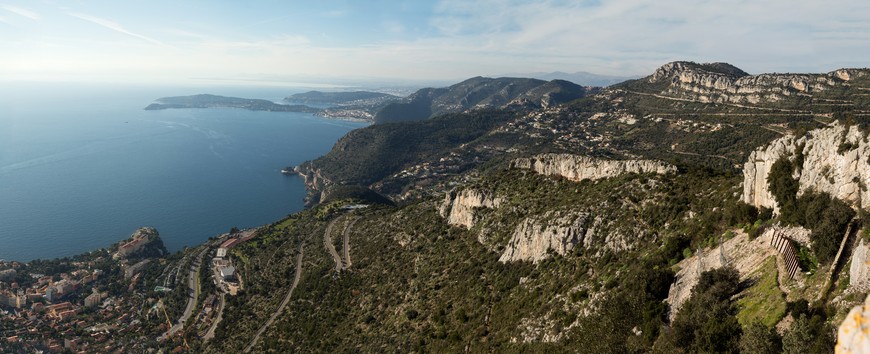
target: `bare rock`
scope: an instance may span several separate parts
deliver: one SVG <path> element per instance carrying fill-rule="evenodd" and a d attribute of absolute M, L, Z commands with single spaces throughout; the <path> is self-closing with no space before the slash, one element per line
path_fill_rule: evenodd
<path fill-rule="evenodd" d="M 766 146 L 751 153 L 744 167 L 744 184 L 743 199 L 746 203 L 759 207 L 769 207 L 778 210 L 776 203 L 768 188 L 767 177 L 773 164 L 782 157 L 787 157 L 794 161 L 803 160 L 793 176 L 799 180 L 799 194 L 810 190 L 827 193 L 855 207 L 864 208 L 870 205 L 870 193 L 865 192 L 870 181 L 870 166 L 868 160 L 870 156 L 870 145 L 865 134 L 856 126 L 849 127 L 836 122 L 832 127 L 814 130 L 802 137 L 786 136 L 775 140 Z"/>
<path fill-rule="evenodd" d="M 584 213 L 578 214 L 553 212 L 549 212 L 540 217 L 525 218 L 516 228 L 506 248 L 498 261 L 502 262 L 527 261 L 538 262 L 549 257 L 551 251 L 557 254 L 563 255 L 571 251 L 578 244 L 582 242 L 586 234 L 585 225 L 588 215 Z"/>
<path fill-rule="evenodd" d="M 461 226 L 469 229 L 473 227 L 476 221 L 475 210 L 482 208 L 496 208 L 503 202 L 503 198 L 498 198 L 494 196 L 490 192 L 476 189 L 465 189 L 457 191 L 453 191 L 445 195 L 445 198 L 439 209 L 439 214 L 447 220 L 448 224 L 456 226 Z"/>
<path fill-rule="evenodd" d="M 835 348 L 835 353 L 870 353 L 870 296 L 868 296 L 863 305 L 854 307 L 847 315 L 845 319 L 838 328 L 837 340 L 837 344 Z"/>
<path fill-rule="evenodd" d="M 589 179 L 593 180 L 617 176 L 628 173 L 656 173 L 660 174 L 673 173 L 677 171 L 676 167 L 659 161 L 651 160 L 606 160 L 571 154 L 543 154 L 532 157 L 515 159 L 512 163 L 512 167 L 532 170 L 540 174 L 554 176 L 561 176 L 574 181 Z"/>

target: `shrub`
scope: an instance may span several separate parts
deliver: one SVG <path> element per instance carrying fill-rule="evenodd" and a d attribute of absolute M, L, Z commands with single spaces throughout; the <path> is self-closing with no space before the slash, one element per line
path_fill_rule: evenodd
<path fill-rule="evenodd" d="M 773 328 L 769 328 L 759 323 L 754 323 L 746 327 L 739 341 L 740 353 L 763 354 L 774 354 L 782 352 L 782 339 L 778 333 Z"/>

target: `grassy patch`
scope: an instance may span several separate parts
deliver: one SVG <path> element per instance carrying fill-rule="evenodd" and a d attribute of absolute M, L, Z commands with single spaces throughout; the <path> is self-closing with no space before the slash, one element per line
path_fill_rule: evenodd
<path fill-rule="evenodd" d="M 738 322 L 744 327 L 754 322 L 759 322 L 769 327 L 774 326 L 778 321 L 782 319 L 786 311 L 786 302 L 783 294 L 780 290 L 777 284 L 777 277 L 778 273 L 775 257 L 770 257 L 765 262 L 763 266 L 754 274 L 757 278 L 757 282 L 751 287 L 743 292 L 742 296 L 737 302 L 739 309 L 737 316 Z"/>

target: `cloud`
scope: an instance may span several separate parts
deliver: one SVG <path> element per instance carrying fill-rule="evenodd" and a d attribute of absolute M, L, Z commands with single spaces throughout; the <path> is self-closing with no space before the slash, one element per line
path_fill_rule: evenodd
<path fill-rule="evenodd" d="M 442 37 L 451 39 L 447 45 L 462 51 L 480 49 L 492 57 L 513 61 L 520 65 L 565 68 L 619 74 L 644 74 L 671 60 L 728 61 L 756 72 L 775 70 L 829 70 L 870 55 L 870 39 L 866 38 L 870 16 L 870 3 L 841 0 L 831 0 L 824 3 L 796 0 L 774 0 L 762 2 L 743 0 L 665 2 L 650 0 L 615 0 L 595 2 L 561 1 L 528 2 L 504 0 L 473 1 L 443 0 L 436 5 L 430 24 Z M 839 45 L 828 39 L 835 36 L 847 37 L 850 45 Z"/>
<path fill-rule="evenodd" d="M 38 13 L 25 9 L 9 5 L 2 5 L 1 7 L 6 10 L 15 14 L 34 20 L 38 20 L 42 17 Z"/>
<path fill-rule="evenodd" d="M 77 13 L 69 13 L 69 15 L 83 20 L 88 21 L 115 31 L 121 33 L 137 38 L 150 43 L 162 46 L 166 46 L 163 42 L 147 36 L 131 32 L 119 24 L 113 21 L 85 14 Z"/>

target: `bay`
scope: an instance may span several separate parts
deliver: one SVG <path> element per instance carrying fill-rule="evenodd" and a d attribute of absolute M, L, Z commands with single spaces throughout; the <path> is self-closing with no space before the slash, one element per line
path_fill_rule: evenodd
<path fill-rule="evenodd" d="M 0 87 L 0 259 L 24 261 L 68 256 L 107 246 L 127 237 L 142 225 L 156 227 L 170 251 L 198 244 L 233 227 L 245 228 L 270 223 L 303 208 L 304 186 L 300 177 L 282 175 L 279 170 L 325 154 L 342 135 L 368 124 L 325 119 L 302 113 L 249 111 L 237 109 L 186 109 L 147 111 L 141 109 L 158 97 L 204 93 L 276 100 L 302 90 L 293 88 L 255 87 L 175 87 L 22 83 Z"/>

